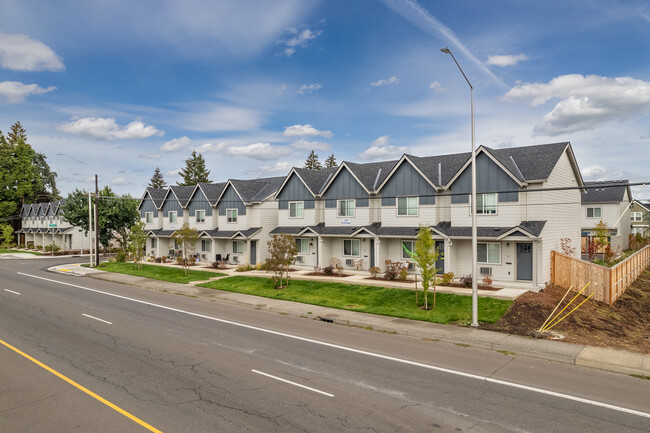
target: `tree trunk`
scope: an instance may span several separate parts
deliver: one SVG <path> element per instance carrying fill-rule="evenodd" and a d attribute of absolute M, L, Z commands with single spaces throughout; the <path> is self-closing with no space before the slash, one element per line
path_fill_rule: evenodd
<path fill-rule="evenodd" d="M 428 293 L 427 288 L 423 288 L 424 298 L 424 304 L 425 310 L 428 310 Z"/>

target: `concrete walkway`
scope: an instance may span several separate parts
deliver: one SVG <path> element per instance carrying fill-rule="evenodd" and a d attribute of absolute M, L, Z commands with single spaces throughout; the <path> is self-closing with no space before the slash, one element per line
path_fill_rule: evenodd
<path fill-rule="evenodd" d="M 53 266 L 50 271 L 71 275 L 84 276 L 162 291 L 198 297 L 248 308 L 261 309 L 295 316 L 317 318 L 324 321 L 350 326 L 356 326 L 377 331 L 396 333 L 425 339 L 436 340 L 522 355 L 582 366 L 586 366 L 618 373 L 650 376 L 650 355 L 644 355 L 628 352 L 506 334 L 478 329 L 439 324 L 349 311 L 235 293 L 202 288 L 194 285 L 203 281 L 185 285 L 114 273 L 73 265 Z M 344 277 L 331 277 L 327 280 L 358 284 L 367 284 L 370 280 L 360 278 Z M 242 275 L 227 269 L 224 273 Z M 250 271 L 245 275 L 254 275 L 257 271 Z M 488 292 L 484 296 L 493 296 L 494 292 Z M 297 274 L 291 278 L 300 279 Z M 268 275 L 261 271 L 260 275 Z"/>

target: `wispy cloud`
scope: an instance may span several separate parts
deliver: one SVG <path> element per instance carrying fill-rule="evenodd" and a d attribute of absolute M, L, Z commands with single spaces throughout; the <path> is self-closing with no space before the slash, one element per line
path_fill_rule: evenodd
<path fill-rule="evenodd" d="M 393 159 L 401 157 L 402 154 L 409 153 L 409 149 L 406 147 L 397 147 L 389 144 L 392 140 L 388 135 L 382 136 L 373 141 L 370 147 L 359 155 L 359 158 L 365 160 L 369 161 L 387 159 Z"/>
<path fill-rule="evenodd" d="M 140 139 L 155 136 L 162 136 L 165 132 L 158 130 L 154 125 L 147 125 L 138 120 L 134 121 L 123 127 L 117 124 L 114 118 L 106 118 L 86 117 L 63 124 L 58 126 L 57 129 L 62 132 L 101 140 L 124 139 Z"/>
<path fill-rule="evenodd" d="M 249 131 L 258 129 L 263 123 L 265 115 L 261 111 L 253 109 L 219 103 L 214 104 L 210 103 L 197 103 L 180 107 L 186 111 L 170 113 L 170 122 L 177 124 L 179 128 L 192 131 L 207 132 Z"/>
<path fill-rule="evenodd" d="M 394 84 L 398 84 L 399 82 L 399 78 L 395 76 L 391 76 L 390 78 L 386 79 L 381 79 L 374 81 L 369 84 L 372 86 L 381 86 Z"/>
<path fill-rule="evenodd" d="M 142 154 L 137 157 L 145 159 L 150 159 L 157 160 L 161 158 L 161 155 L 159 154 Z"/>
<path fill-rule="evenodd" d="M 305 26 L 302 26 L 298 28 L 291 28 L 287 30 L 290 36 L 286 39 L 278 41 L 278 43 L 284 45 L 284 50 L 276 55 L 290 57 L 296 52 L 297 48 L 304 48 L 308 47 L 310 43 L 322 33 L 322 30 L 312 30 Z"/>
<path fill-rule="evenodd" d="M 22 102 L 27 96 L 47 93 L 56 89 L 56 87 L 52 86 L 45 88 L 41 87 L 36 84 L 25 84 L 15 81 L 5 81 L 0 83 L 0 96 L 10 103 L 15 103 Z"/>
<path fill-rule="evenodd" d="M 284 128 L 283 135 L 288 137 L 311 136 L 320 136 L 328 138 L 334 136 L 330 130 L 322 131 L 315 128 L 310 124 L 299 125 L 299 124 Z"/>
<path fill-rule="evenodd" d="M 284 161 L 271 165 L 265 165 L 249 169 L 245 172 L 250 176 L 265 176 L 282 174 L 286 174 L 291 170 L 292 166 L 289 162 Z"/>
<path fill-rule="evenodd" d="M 297 92 L 297 94 L 310 94 L 322 88 L 322 85 L 319 83 L 314 83 L 307 85 L 308 84 L 303 84 Z"/>
<path fill-rule="evenodd" d="M 224 149 L 225 153 L 230 156 L 244 157 L 257 160 L 265 160 L 274 159 L 291 154 L 292 150 L 285 146 L 278 146 L 260 142 L 243 146 L 231 146 Z"/>
<path fill-rule="evenodd" d="M 186 136 L 179 138 L 173 139 L 165 143 L 161 146 L 160 150 L 164 152 L 170 152 L 179 150 L 189 146 L 191 144 L 191 140 Z"/>
<path fill-rule="evenodd" d="M 329 150 L 331 147 L 329 143 L 313 141 L 308 140 L 304 138 L 293 142 L 290 145 L 291 148 L 302 150 Z"/>
<path fill-rule="evenodd" d="M 488 56 L 487 65 L 492 65 L 504 67 L 505 66 L 511 66 L 515 65 L 521 61 L 528 60 L 528 56 L 522 54 L 517 55 L 492 55 Z"/>
<path fill-rule="evenodd" d="M 433 36 L 441 39 L 450 45 L 455 47 L 459 50 L 488 76 L 497 82 L 503 84 L 501 80 L 466 47 L 458 38 L 452 30 L 432 15 L 422 6 L 416 0 L 381 0 L 385 5 L 402 16 L 411 23 L 425 32 Z"/>
<path fill-rule="evenodd" d="M 433 81 L 435 82 L 431 82 L 429 86 L 429 89 L 434 91 L 435 92 L 441 92 L 447 90 L 443 87 L 442 87 L 441 83 L 437 81 Z"/>
<path fill-rule="evenodd" d="M 118 178 L 111 180 L 110 183 L 114 185 L 130 185 L 131 183 L 131 182 L 122 177 L 118 177 Z"/>
<path fill-rule="evenodd" d="M 62 59 L 51 48 L 39 41 L 35 40 L 24 34 L 9 34 L 0 32 L 0 66 L 3 68 L 16 71 L 61 71 L 65 69 Z"/>

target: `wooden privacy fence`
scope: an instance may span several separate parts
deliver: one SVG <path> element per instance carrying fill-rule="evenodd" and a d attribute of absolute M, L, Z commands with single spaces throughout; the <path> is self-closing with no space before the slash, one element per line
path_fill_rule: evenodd
<path fill-rule="evenodd" d="M 587 296 L 595 292 L 593 299 L 612 305 L 650 264 L 650 246 L 646 246 L 612 268 L 609 268 L 563 254 L 556 251 L 551 251 L 551 283 L 558 286 L 567 288 L 573 286 L 573 291 L 580 291 L 586 284 L 590 283 L 583 295 Z"/>

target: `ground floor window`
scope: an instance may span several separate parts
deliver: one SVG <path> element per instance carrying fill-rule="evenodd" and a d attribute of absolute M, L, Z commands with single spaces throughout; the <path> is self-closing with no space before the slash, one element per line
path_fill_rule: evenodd
<path fill-rule="evenodd" d="M 309 252 L 309 240 L 306 238 L 296 238 L 295 241 L 297 249 L 298 254 L 308 254 Z"/>
<path fill-rule="evenodd" d="M 211 250 L 211 240 L 208 240 L 205 239 L 201 240 L 201 251 L 204 252 L 210 252 Z"/>
<path fill-rule="evenodd" d="M 495 264 L 500 264 L 500 257 L 501 243 L 478 243 L 477 247 L 478 259 L 478 263 Z"/>
<path fill-rule="evenodd" d="M 151 241 L 151 248 L 154 249 L 156 248 L 157 244 L 157 240 L 156 238 L 152 238 Z"/>
<path fill-rule="evenodd" d="M 233 241 L 233 254 L 243 254 L 244 252 L 244 242 L 242 241 Z"/>
<path fill-rule="evenodd" d="M 358 239 L 345 239 L 344 242 L 343 255 L 346 256 L 359 256 L 360 254 L 360 240 Z"/>
<path fill-rule="evenodd" d="M 413 253 L 415 248 L 415 241 L 411 240 L 403 240 L 402 243 L 402 258 L 405 259 L 411 259 L 411 257 L 407 251 L 407 250 Z"/>

